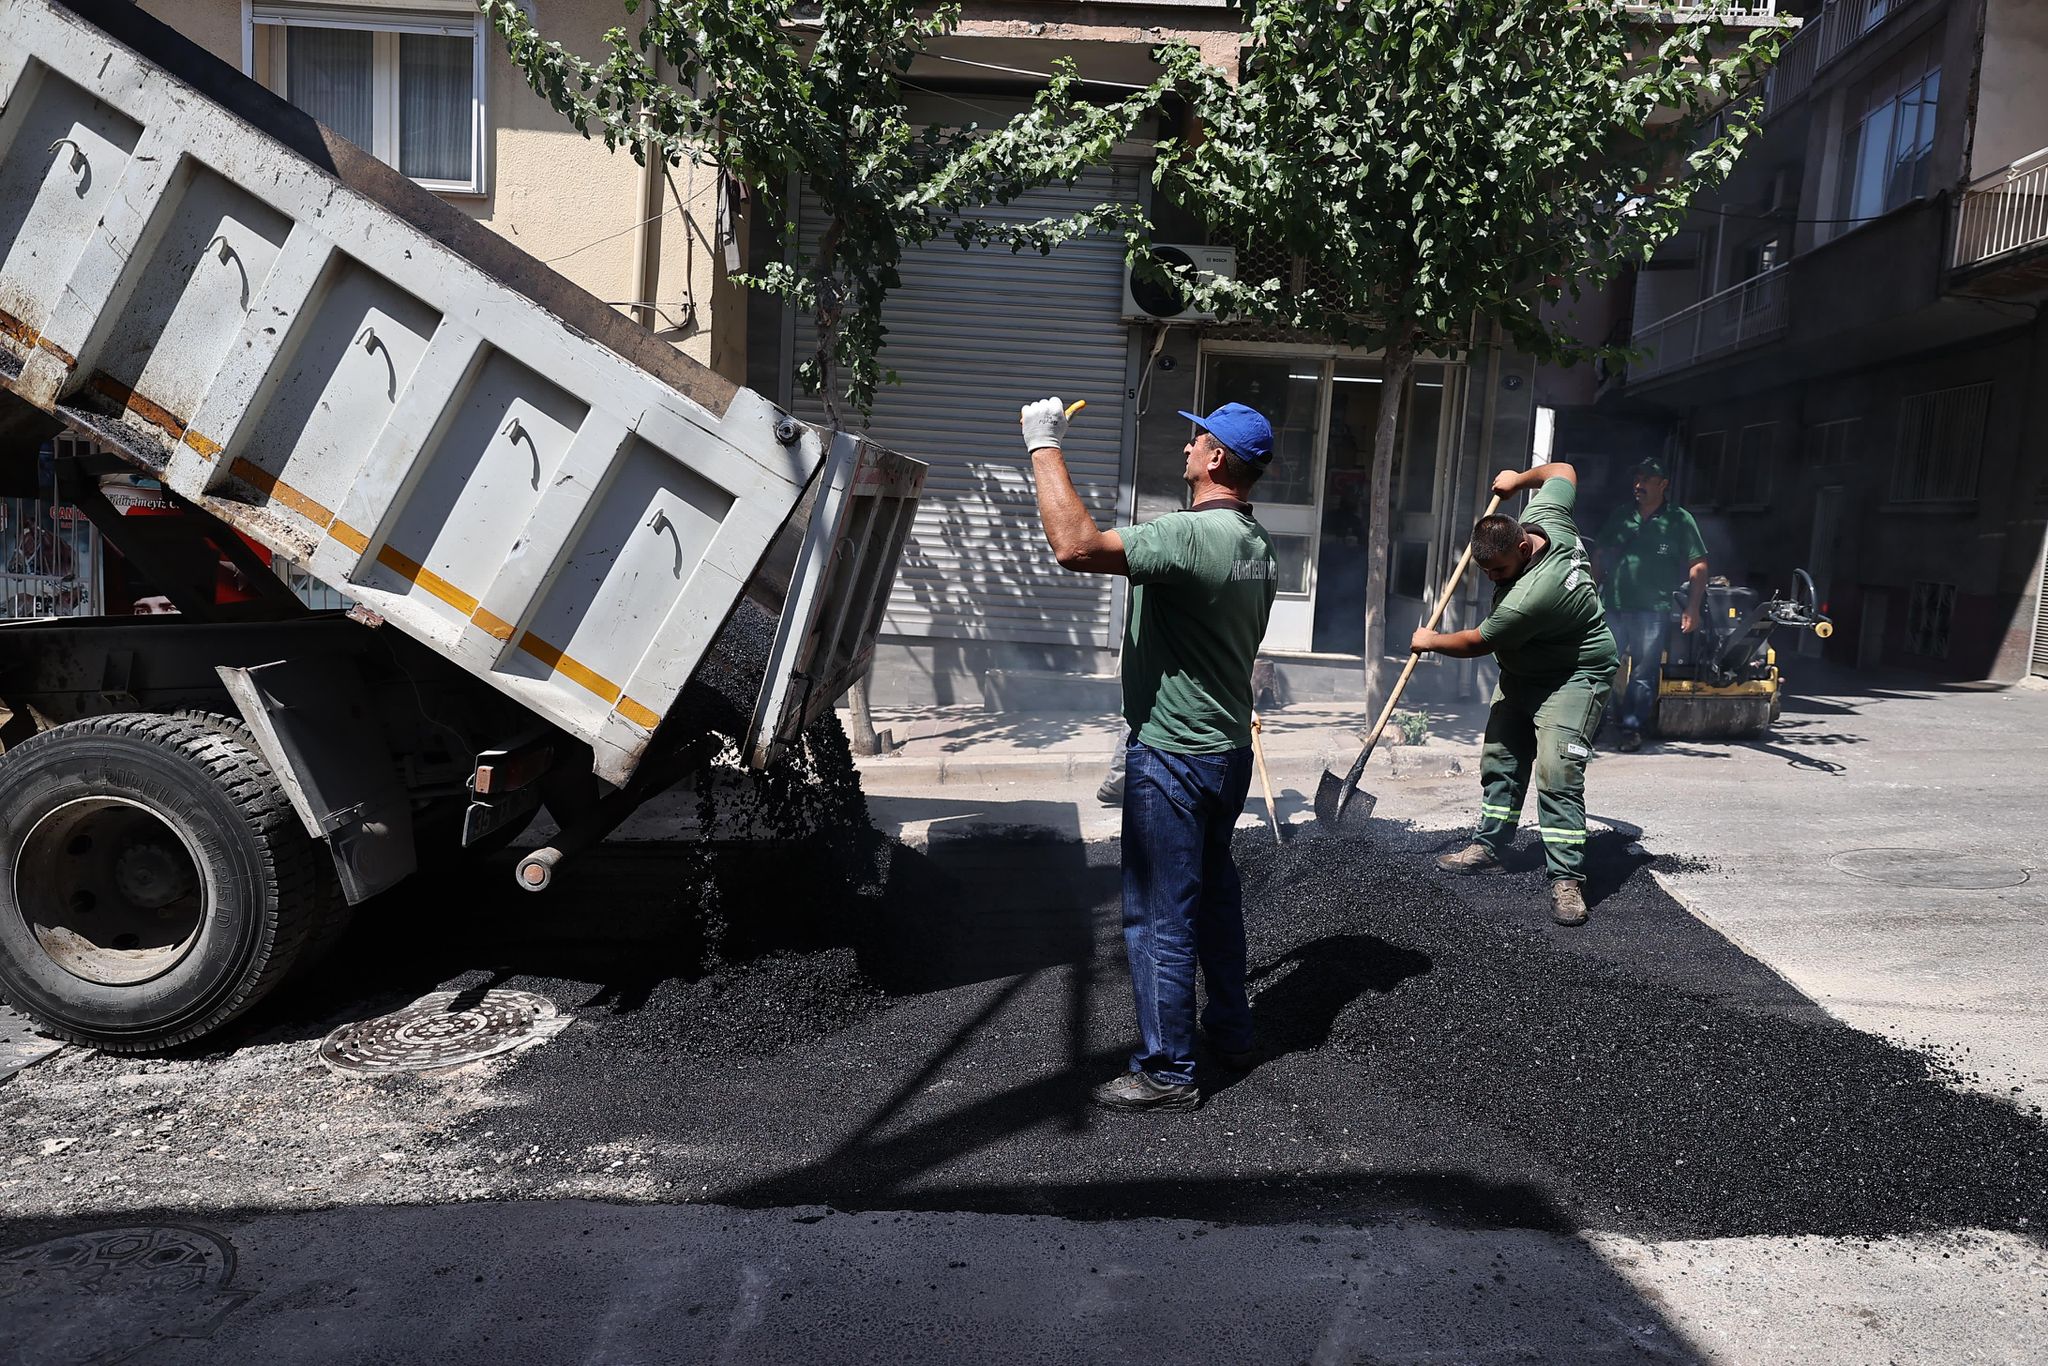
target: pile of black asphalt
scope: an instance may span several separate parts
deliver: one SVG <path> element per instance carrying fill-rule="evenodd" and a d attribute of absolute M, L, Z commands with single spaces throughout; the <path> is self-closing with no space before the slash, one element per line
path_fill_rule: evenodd
<path fill-rule="evenodd" d="M 1363 840 L 1298 839 L 1277 850 L 1264 830 L 1240 833 L 1259 1047 L 1248 1073 L 1204 1070 L 1205 1106 L 1195 1114 L 1122 1116 L 1091 1109 L 1087 1089 L 1123 1067 L 1132 1031 L 1117 912 L 1115 850 L 1046 838 L 937 841 L 921 852 L 870 836 L 789 827 L 777 838 L 609 847 L 566 871 L 549 897 L 522 897 L 499 868 L 465 884 L 401 962 L 352 944 L 334 988 L 367 1007 L 435 986 L 505 985 L 543 992 L 573 1012 L 579 1025 L 508 1063 L 497 1087 L 512 1099 L 448 1137 L 570 1150 L 598 1142 L 636 1144 L 674 1168 L 689 1199 L 743 1205 L 1027 1212 L 1097 1219 L 1153 1215 L 1226 1221 L 1423 1219 L 1447 1226 L 1611 1230 L 1650 1237 L 1886 1234 L 1977 1226 L 2039 1235 L 2048 1217 L 2048 1132 L 2038 1114 L 1966 1088 L 1948 1063 L 1841 1025 L 1673 901 L 1649 875 L 1652 859 L 1618 833 L 1589 843 L 1591 925 L 1572 931 L 1548 923 L 1539 854 L 1524 849 L 1505 875 L 1455 880 L 1432 867 L 1443 839 L 1377 822 Z"/>

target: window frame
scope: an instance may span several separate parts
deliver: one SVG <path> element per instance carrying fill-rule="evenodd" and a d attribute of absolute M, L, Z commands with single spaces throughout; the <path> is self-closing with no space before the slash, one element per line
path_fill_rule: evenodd
<path fill-rule="evenodd" d="M 1686 483 L 1684 501 L 1687 505 L 1707 509 L 1720 509 L 1727 484 L 1728 431 L 1726 427 L 1693 434 L 1687 444 L 1685 473 Z M 1702 487 L 1702 466 L 1707 463 L 1702 447 L 1710 441 L 1717 443 L 1712 453 L 1711 466 L 1713 476 L 1711 488 Z"/>
<path fill-rule="evenodd" d="M 289 101 L 284 43 L 291 27 L 369 31 L 373 36 L 372 75 L 373 145 L 362 150 L 400 170 L 400 36 L 406 34 L 469 38 L 472 51 L 470 116 L 471 174 L 467 180 L 409 177 L 421 187 L 447 197 L 484 197 L 490 193 L 488 84 L 485 54 L 485 22 L 481 12 L 460 0 L 413 0 L 404 7 L 309 3 L 292 0 L 243 0 L 244 71 L 254 79 L 263 68 L 272 76 L 265 86 Z"/>
<path fill-rule="evenodd" d="M 1934 510 L 1963 509 L 1976 505 L 1982 480 L 1985 443 L 1989 435 L 1994 382 L 1987 380 L 1915 392 L 1901 398 L 1887 499 L 1892 506 Z M 1915 482 L 1907 469 L 1909 438 L 1923 416 L 1929 441 L 1926 477 Z M 1960 455 L 1967 463 L 1967 478 L 1948 481 L 1962 492 L 1950 492 L 1937 485 L 1936 476 Z M 1965 422 L 1972 424 L 1974 430 L 1964 430 Z"/>
<path fill-rule="evenodd" d="M 1859 415 L 1810 423 L 1807 429 L 1806 450 L 1808 467 L 1817 470 L 1840 468 L 1856 463 L 1850 449 L 1862 420 Z"/>
<path fill-rule="evenodd" d="M 1728 455 L 1724 450 L 1723 491 L 1723 509 L 1731 511 L 1753 511 L 1769 508 L 1774 480 L 1773 462 L 1777 450 L 1779 421 L 1744 424 L 1738 431 L 1733 452 L 1733 465 L 1728 464 Z M 1757 486 L 1753 489 L 1744 489 L 1742 482 L 1752 434 L 1757 434 L 1762 446 L 1758 464 Z"/>
<path fill-rule="evenodd" d="M 1943 81 L 1942 52 L 1930 38 L 1903 53 L 1848 92 L 1839 147 L 1840 166 L 1837 217 L 1844 221 L 1838 231 L 1849 231 L 1927 198 L 1932 185 L 1908 186 L 1906 194 L 1894 202 L 1890 195 L 1890 184 L 1904 132 L 1904 116 L 1909 109 L 1924 110 L 1929 121 L 1927 148 L 1917 159 L 1916 185 L 1922 171 L 1931 175 L 1932 149 L 1939 135 L 1939 106 Z M 1878 175 L 1877 209 L 1860 215 L 1857 206 L 1867 152 L 1865 141 L 1870 125 L 1882 115 L 1887 119 L 1886 142 Z M 1934 99 L 1908 103 L 1909 97 L 1924 91 L 1930 78 L 1935 84 Z M 1915 146 L 1920 142 L 1917 117 L 1912 139 Z"/>

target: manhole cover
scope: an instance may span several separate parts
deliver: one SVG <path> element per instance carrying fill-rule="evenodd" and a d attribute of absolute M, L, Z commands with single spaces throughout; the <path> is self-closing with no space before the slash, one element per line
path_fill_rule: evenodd
<path fill-rule="evenodd" d="M 1832 866 L 1850 876 L 1896 886 L 1967 890 L 1995 889 L 2016 886 L 2029 881 L 2030 873 L 2023 868 L 1982 856 L 1906 848 L 1873 848 L 1842 852 L 1830 860 Z"/>
<path fill-rule="evenodd" d="M 0 1359 L 81 1365 L 124 1360 L 150 1343 L 167 1338 L 212 1338 L 227 1314 L 249 1298 L 252 1292 L 232 1289 L 237 1259 L 229 1241 L 205 1230 L 173 1226 L 129 1226 L 88 1231 L 0 1253 Z"/>
<path fill-rule="evenodd" d="M 372 1074 L 446 1068 L 519 1048 L 549 1038 L 568 1022 L 551 1002 L 541 996 L 521 991 L 494 989 L 481 992 L 434 992 L 400 1011 L 340 1027 L 323 1040 L 318 1055 L 328 1066 L 338 1071 Z"/>

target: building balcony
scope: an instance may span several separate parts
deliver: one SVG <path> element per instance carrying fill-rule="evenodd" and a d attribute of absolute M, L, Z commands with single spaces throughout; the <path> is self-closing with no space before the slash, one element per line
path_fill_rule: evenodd
<path fill-rule="evenodd" d="M 1800 99 L 1813 85 L 1817 77 L 1876 28 L 1910 8 L 1911 0 L 1832 0 L 1805 21 L 1796 34 L 1786 42 L 1768 78 L 1766 90 L 1766 115 L 1773 115 Z"/>
<path fill-rule="evenodd" d="M 1630 345 L 1651 354 L 1627 371 L 1626 391 L 1632 398 L 1677 407 L 1777 388 L 1821 375 L 1872 369 L 1911 355 L 1969 344 L 2018 326 L 2011 306 L 1961 292 L 1948 268 L 1955 212 L 1947 195 L 1910 202 L 1742 284 L 1636 330 Z M 2030 255 L 2016 252 L 1993 258 L 1993 264 Z"/>
<path fill-rule="evenodd" d="M 1970 185 L 1957 199 L 1949 265 L 1952 288 L 1971 296 L 2030 301 L 2048 299 L 2048 147 Z"/>
<path fill-rule="evenodd" d="M 1629 367 L 1629 378 L 1638 384 L 1784 336 L 1789 323 L 1789 266 L 1779 266 L 1637 330 L 1632 344 L 1647 354 Z"/>

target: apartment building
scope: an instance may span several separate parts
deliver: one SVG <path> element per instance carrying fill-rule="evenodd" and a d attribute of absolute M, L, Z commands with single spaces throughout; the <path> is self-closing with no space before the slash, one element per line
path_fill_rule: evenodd
<path fill-rule="evenodd" d="M 1617 329 L 1645 354 L 1591 393 L 1557 379 L 1544 397 L 1560 405 L 1559 438 L 1613 491 L 1637 457 L 1662 453 L 1678 465 L 1677 494 L 1702 520 L 1715 572 L 1761 588 L 1788 585 L 1794 567 L 1808 567 L 1841 630 L 1800 648 L 1849 665 L 1903 667 L 1945 679 L 2009 681 L 2048 670 L 2048 621 L 2043 621 L 2043 540 L 2048 521 L 2048 332 L 2039 307 L 2048 294 L 2048 8 L 2034 0 L 1830 0 L 1799 6 L 1803 23 L 1769 78 L 1762 136 L 1732 179 L 1640 273 L 1614 310 Z"/>
<path fill-rule="evenodd" d="M 1043 259 L 934 244 L 915 253 L 889 306 L 887 364 L 902 382 L 881 392 L 871 421 L 874 437 L 934 466 L 885 622 L 873 693 L 878 702 L 1100 707 L 1113 698 L 1125 603 L 1121 582 L 1060 571 L 1043 545 L 1014 411 L 1048 392 L 1090 403 L 1070 437 L 1070 462 L 1082 495 L 1102 523 L 1139 520 L 1179 506 L 1185 422 L 1176 413 L 1238 398 L 1266 409 L 1280 431 L 1280 458 L 1259 502 L 1282 558 L 1284 581 L 1267 644 L 1299 696 L 1355 695 L 1362 687 L 1363 616 L 1369 594 L 1385 593 L 1391 642 L 1398 648 L 1455 557 L 1493 469 L 1528 460 L 1536 438 L 1536 367 L 1496 345 L 1424 361 L 1408 390 L 1395 485 L 1392 563 L 1384 584 L 1368 583 L 1365 556 L 1380 368 L 1375 354 L 1175 311 L 1131 293 L 1117 244 L 1081 240 Z M 577 135 L 525 86 L 467 0 L 138 0 L 138 4 L 713 368 L 813 417 L 820 408 L 793 388 L 794 359 L 808 344 L 808 319 L 729 284 L 728 268 L 792 249 L 748 217 L 731 184 L 704 169 L 642 167 Z M 1058 57 L 1108 93 L 1149 83 L 1160 43 L 1188 40 L 1228 71 L 1239 61 L 1242 14 L 1223 0 L 1005 0 L 969 4 L 962 26 L 911 71 L 916 115 L 936 123 L 992 122 L 1022 107 Z M 1048 187 L 1001 210 L 1028 218 L 1123 198 L 1149 204 L 1155 129 L 1144 129 L 1074 187 Z M 591 55 L 625 14 L 620 0 L 525 0 L 548 37 Z M 1236 260 L 1241 270 L 1306 278 L 1305 264 L 1274 259 L 1256 243 L 1210 243 L 1198 222 L 1158 205 L 1162 239 Z M 1432 664 L 1423 688 L 1470 689 L 1472 670 Z M 816 205 L 798 203 L 799 248 L 821 228 Z M 1775 23 L 1773 0 L 1748 0 L 1742 23 Z"/>

